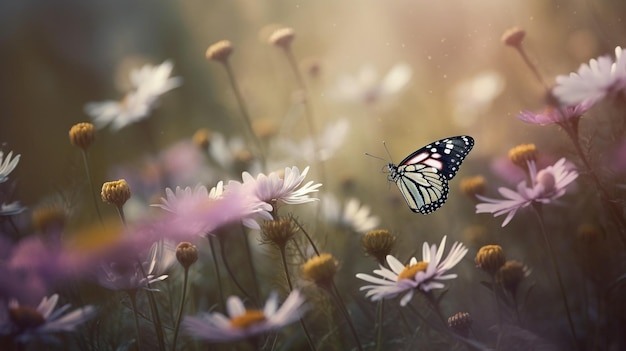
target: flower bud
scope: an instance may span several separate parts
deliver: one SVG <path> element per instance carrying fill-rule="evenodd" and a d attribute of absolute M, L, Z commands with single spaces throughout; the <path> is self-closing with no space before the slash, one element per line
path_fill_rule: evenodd
<path fill-rule="evenodd" d="M 191 265 L 197 261 L 198 257 L 198 250 L 196 246 L 188 242 L 182 242 L 177 245 L 176 251 L 176 257 L 179 263 L 187 270 Z"/>
<path fill-rule="evenodd" d="M 486 245 L 480 248 L 475 258 L 475 263 L 477 267 L 483 270 L 492 276 L 494 276 L 499 269 L 504 265 L 506 260 L 501 246 L 497 245 Z"/>
<path fill-rule="evenodd" d="M 83 123 L 79 123 L 72 126 L 69 132 L 69 137 L 71 144 L 85 150 L 91 146 L 95 139 L 95 128 L 93 124 L 84 122 Z"/>
<path fill-rule="evenodd" d="M 111 204 L 121 208 L 131 196 L 131 191 L 128 183 L 123 179 L 115 181 L 105 182 L 102 187 L 101 195 L 103 202 Z"/>

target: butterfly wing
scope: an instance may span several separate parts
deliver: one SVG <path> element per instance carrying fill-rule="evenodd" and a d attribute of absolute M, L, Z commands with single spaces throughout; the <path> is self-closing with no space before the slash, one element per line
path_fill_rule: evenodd
<path fill-rule="evenodd" d="M 436 210 L 445 203 L 449 190 L 448 181 L 452 179 L 457 173 L 461 164 L 474 145 L 474 138 L 467 136 L 457 136 L 436 141 L 412 153 L 397 165 L 389 165 L 391 179 L 394 180 L 412 212 L 427 214 Z"/>

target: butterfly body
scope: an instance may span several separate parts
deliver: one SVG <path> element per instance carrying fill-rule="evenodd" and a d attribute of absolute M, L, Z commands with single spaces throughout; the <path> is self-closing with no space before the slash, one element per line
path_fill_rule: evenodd
<path fill-rule="evenodd" d="M 462 162 L 474 146 L 474 139 L 469 136 L 455 136 L 436 141 L 419 149 L 408 156 L 398 164 L 389 163 L 387 167 L 389 171 L 388 180 L 395 182 L 411 210 L 423 214 L 428 214 L 436 210 L 444 204 L 447 199 L 449 188 L 448 182 L 456 175 Z"/>

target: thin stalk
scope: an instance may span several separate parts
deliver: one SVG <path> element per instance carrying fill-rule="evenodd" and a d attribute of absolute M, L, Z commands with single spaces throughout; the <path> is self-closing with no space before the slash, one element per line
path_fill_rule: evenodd
<path fill-rule="evenodd" d="M 542 216 L 538 207 L 538 205 L 533 204 L 533 211 L 536 215 L 540 226 L 540 230 L 544 239 L 545 243 L 548 248 L 550 258 L 557 277 L 558 282 L 563 303 L 565 308 L 569 326 L 573 339 L 574 345 L 577 349 L 577 340 L 578 340 L 575 329 L 569 306 L 565 289 L 561 273 L 556 257 L 554 250 L 547 234 L 545 228 Z"/>
<path fill-rule="evenodd" d="M 293 221 L 303 233 L 309 242 L 318 257 L 320 254 L 320 253 L 313 241 L 308 233 L 300 223 L 294 218 L 292 218 Z"/>
<path fill-rule="evenodd" d="M 496 350 L 500 349 L 499 348 L 502 334 L 502 318 L 498 296 L 496 291 L 497 287 L 495 278 L 495 274 L 491 276 L 492 289 L 492 293 L 494 297 L 494 301 L 496 309 L 498 328 L 497 338 L 496 345 Z"/>
<path fill-rule="evenodd" d="M 355 340 L 357 347 L 359 351 L 364 351 L 358 335 L 350 317 L 349 313 L 341 296 L 334 282 L 331 282 L 331 286 L 328 290 L 333 297 L 338 308 L 344 317 Z"/>
<path fill-rule="evenodd" d="M 608 192 L 602 184 L 598 176 L 592 167 L 587 157 L 580 144 L 575 126 L 566 125 L 565 128 L 566 133 L 571 140 L 574 146 L 579 158 L 583 164 L 587 173 L 588 173 L 599 192 L 601 200 L 609 210 L 610 215 L 617 224 L 620 235 L 619 237 L 624 247 L 626 247 L 626 219 L 623 214 L 622 210 L 616 207 L 614 202 Z"/>
<path fill-rule="evenodd" d="M 145 289 L 147 295 L 150 308 L 153 319 L 153 322 L 158 342 L 159 350 L 164 351 L 165 349 L 165 343 L 163 330 L 162 325 L 158 311 L 158 309 L 154 295 L 150 285 L 149 280 L 146 284 L 147 289 Z M 144 279 L 148 280 L 147 276 L 143 266 L 140 260 L 138 260 L 140 270 L 141 270 Z"/>
<path fill-rule="evenodd" d="M 188 280 L 188 276 L 189 268 L 184 266 L 184 274 L 183 287 L 181 299 L 177 318 L 176 323 L 173 339 L 172 347 L 172 351 L 176 350 L 177 339 L 179 331 L 182 318 L 183 311 L 185 303 L 185 299 L 187 290 Z"/>
<path fill-rule="evenodd" d="M 226 269 L 232 280 L 239 290 L 249 299 L 250 299 L 255 306 L 259 306 L 256 301 L 243 287 L 236 278 L 226 258 L 224 240 L 222 236 L 218 236 L 218 241 L 220 245 L 220 252 L 224 266 Z"/>
<path fill-rule="evenodd" d="M 522 46 L 521 45 L 515 47 L 525 63 L 529 68 L 533 74 L 544 87 L 545 89 L 550 90 L 549 86 L 545 81 L 535 65 L 530 60 Z"/>
<path fill-rule="evenodd" d="M 286 278 L 290 291 L 293 291 L 293 288 L 287 264 L 286 257 L 285 247 L 281 245 L 280 249 L 281 259 L 285 274 Z M 300 318 L 300 323 L 304 333 L 307 339 L 307 341 L 311 350 L 315 351 L 316 349 L 315 345 L 305 324 L 303 318 Z"/>
<path fill-rule="evenodd" d="M 247 259 L 252 277 L 256 297 L 259 298 L 260 294 L 260 290 L 255 270 L 253 262 L 252 252 L 245 229 L 242 224 L 241 232 L 244 243 L 247 256 Z"/>
<path fill-rule="evenodd" d="M 243 117 L 245 126 L 250 138 L 256 146 L 258 150 L 258 155 L 262 163 L 262 169 L 265 170 L 266 168 L 266 162 L 264 153 L 264 149 L 263 145 L 254 132 L 251 119 L 247 108 L 240 90 L 235 77 L 234 72 L 228 60 L 225 60 L 224 64 L 229 80 L 233 90 L 242 115 Z"/>
<path fill-rule="evenodd" d="M 123 208 L 122 206 L 116 206 L 117 211 L 120 219 L 123 225 L 126 226 L 127 224 L 127 223 Z"/>
<path fill-rule="evenodd" d="M 378 319 L 377 326 L 377 334 L 376 351 L 380 351 L 382 347 L 382 339 L 384 320 L 383 318 L 384 314 L 384 299 L 382 299 L 377 303 L 378 316 L 377 321 Z"/>
<path fill-rule="evenodd" d="M 93 184 L 93 182 L 91 174 L 89 167 L 88 158 L 88 154 L 86 150 L 82 149 L 81 149 L 84 167 L 88 183 L 89 191 L 93 200 L 94 206 L 98 216 L 100 222 L 102 225 L 103 221 L 102 216 L 100 210 L 99 211 L 98 201 Z"/>
<path fill-rule="evenodd" d="M 284 51 L 290 66 L 296 79 L 298 87 L 304 95 L 302 102 L 305 110 L 305 116 L 312 142 L 315 150 L 315 154 L 320 151 L 320 146 L 317 137 L 317 127 L 316 127 L 312 109 L 310 102 L 310 97 L 302 76 L 298 67 L 297 62 L 293 53 L 289 47 L 285 47 L 283 51 Z M 322 183 L 326 184 L 326 178 L 324 166 L 322 160 L 316 155 L 317 166 L 319 170 Z"/>
<path fill-rule="evenodd" d="M 129 296 L 133 310 L 134 319 L 137 337 L 137 351 L 141 351 L 142 347 L 141 346 L 141 339 L 139 322 L 138 311 L 136 301 L 136 291 L 132 290 L 127 291 L 127 292 Z"/>
<path fill-rule="evenodd" d="M 210 250 L 214 265 L 214 270 L 217 282 L 219 295 L 220 303 L 222 307 L 225 307 L 225 303 L 222 284 L 221 283 L 221 277 L 218 262 L 216 255 L 216 252 L 213 244 L 212 235 L 208 234 L 207 235 L 207 239 L 209 243 Z"/>

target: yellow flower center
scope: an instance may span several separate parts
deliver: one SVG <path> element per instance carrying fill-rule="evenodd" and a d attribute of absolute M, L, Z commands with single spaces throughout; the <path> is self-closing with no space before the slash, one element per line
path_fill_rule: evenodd
<path fill-rule="evenodd" d="M 428 262 L 426 262 L 420 261 L 413 265 L 407 265 L 403 271 L 398 275 L 397 281 L 399 281 L 403 279 L 414 279 L 415 275 L 419 272 L 422 271 L 422 272 L 426 271 L 426 270 L 428 266 Z"/>
<path fill-rule="evenodd" d="M 261 322 L 267 319 L 266 318 L 263 312 L 259 310 L 246 310 L 246 313 L 240 316 L 232 318 L 230 322 L 231 326 L 235 328 L 245 329 L 253 325 Z"/>

